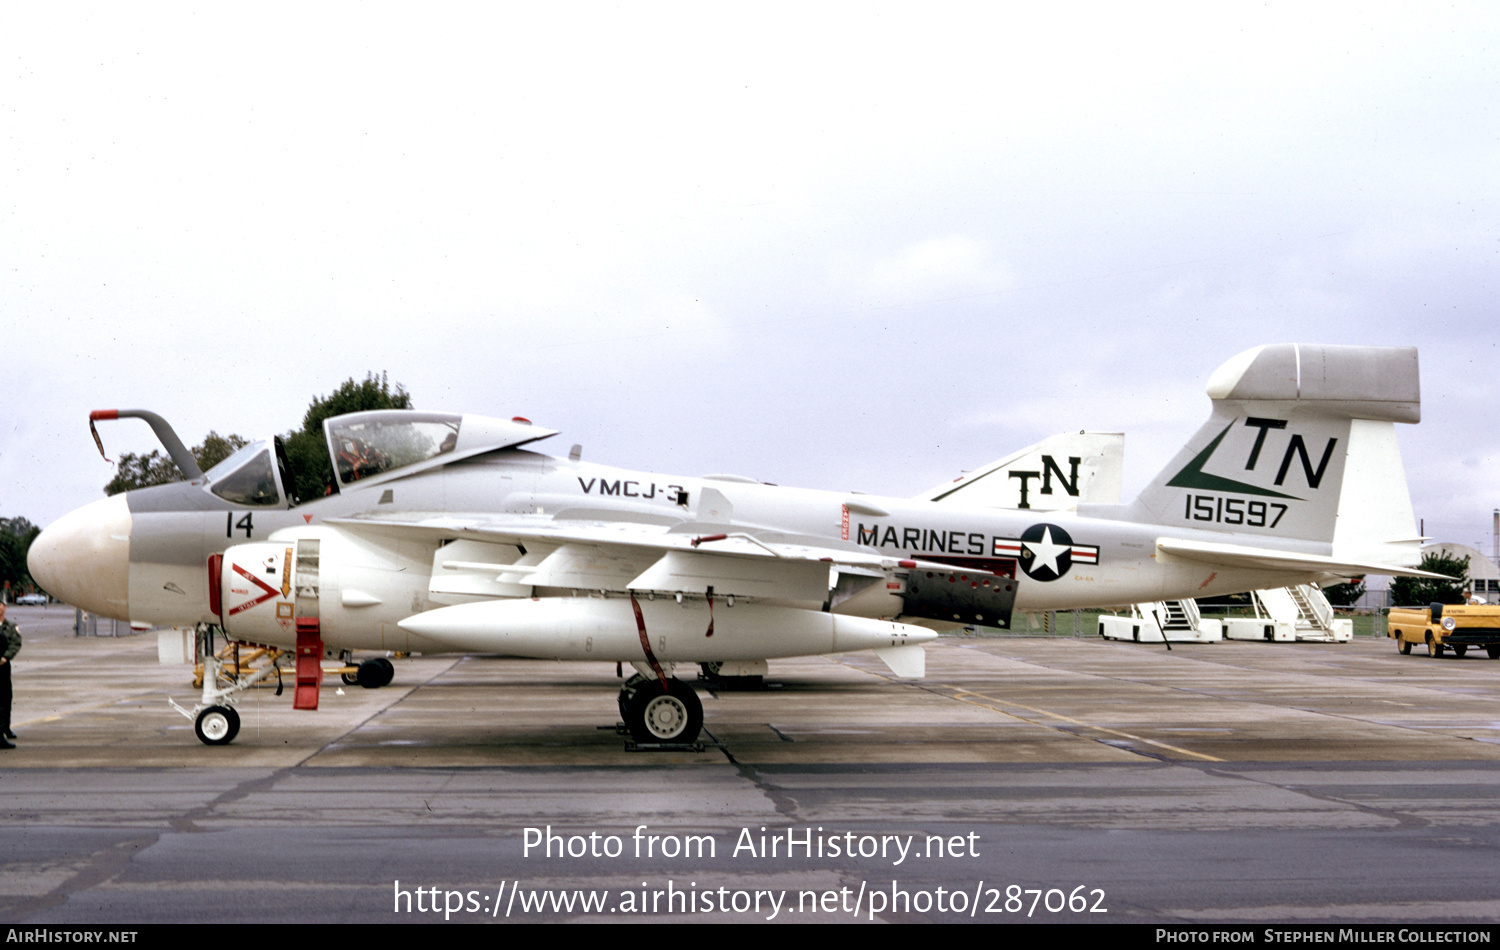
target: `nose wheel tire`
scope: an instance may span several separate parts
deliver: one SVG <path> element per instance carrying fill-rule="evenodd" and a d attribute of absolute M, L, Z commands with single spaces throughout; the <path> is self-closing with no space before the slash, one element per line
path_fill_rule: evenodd
<path fill-rule="evenodd" d="M 356 677 L 359 686 L 369 689 L 379 688 L 389 684 L 394 676 L 394 666 L 388 658 L 382 657 L 375 657 L 364 661 L 359 665 Z"/>
<path fill-rule="evenodd" d="M 195 723 L 195 732 L 202 742 L 209 745 L 226 745 L 234 739 L 240 729 L 240 717 L 235 709 L 225 706 L 212 706 L 203 710 L 198 716 Z"/>
<path fill-rule="evenodd" d="M 677 678 L 669 678 L 667 691 L 663 692 L 659 681 L 653 680 L 642 684 L 623 697 L 622 708 L 626 724 L 635 740 L 640 743 L 693 743 L 702 729 L 703 715 L 701 702 L 693 688 Z"/>

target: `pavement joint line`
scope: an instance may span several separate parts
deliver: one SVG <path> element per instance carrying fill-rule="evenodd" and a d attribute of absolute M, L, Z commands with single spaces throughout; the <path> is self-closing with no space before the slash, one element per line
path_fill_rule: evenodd
<path fill-rule="evenodd" d="M 990 706 L 984 703 L 974 703 L 964 697 L 971 696 L 997 703 L 1016 707 L 1040 715 L 1048 716 L 1074 725 L 1149 745 L 1176 753 L 1210 762 L 1225 762 L 1223 759 L 1121 731 L 1071 718 L 1051 711 L 1025 705 L 1020 703 L 954 687 L 955 691 L 951 698 L 988 708 L 992 708 L 1018 719 L 1046 728 L 1046 723 L 1038 723 L 997 706 Z M 937 688 L 920 687 L 941 695 Z"/>
<path fill-rule="evenodd" d="M 1189 688 L 1168 683 L 1123 674 L 1117 677 L 1100 677 L 1107 680 L 1116 679 L 1139 686 L 1189 694 L 1215 700 L 1231 702 L 1274 709 L 1293 709 L 1311 715 L 1369 725 L 1369 721 L 1328 711 L 1293 705 L 1282 706 L 1262 700 L 1250 698 L 1226 692 Z M 1475 736 L 1465 736 L 1423 728 L 1418 726 L 1387 723 L 1381 722 L 1384 727 L 1411 731 L 1424 735 L 1468 741 L 1484 741 Z M 1033 660 L 1019 661 L 1012 657 L 1006 657 L 1014 662 L 1021 662 L 1050 670 L 1058 668 Z M 1063 671 L 1078 675 L 1099 677 L 1099 674 L 1062 667 Z M 1227 761 L 1225 760 L 1183 750 L 1175 750 L 1211 761 Z M 1076 724 L 1109 732 L 1105 727 L 1067 720 Z M 1140 741 L 1171 749 L 1172 747 L 1151 740 L 1135 737 Z M 1006 700 L 995 700 L 999 702 L 1006 702 L 1024 709 L 1031 709 L 1025 705 Z M 1410 706 L 1415 704 L 1405 704 L 1383 699 L 1376 699 L 1381 702 L 1390 702 L 1396 705 Z M 1466 697 L 1470 694 L 1443 692 L 1447 695 Z M 1032 710 L 1041 713 L 1058 716 L 1045 710 Z M 1419 686 L 1411 688 L 1421 689 L 1426 688 Z M 1231 667 L 1230 664 L 1216 664 Z M 1478 699 L 1483 697 L 1472 697 Z"/>
<path fill-rule="evenodd" d="M 1178 754 L 1210 762 L 1225 762 L 1223 759 L 1101 726 L 1074 719 L 1049 711 L 955 687 L 947 687 L 954 692 L 945 693 L 942 687 L 932 686 L 919 682 L 906 682 L 876 671 L 863 670 L 848 663 L 841 657 L 836 657 L 837 661 L 846 666 L 892 682 L 910 686 L 929 693 L 991 710 L 1041 728 L 1057 728 L 1046 723 L 1036 721 L 991 704 L 999 703 L 1020 708 L 1036 714 L 1048 716 L 1071 724 L 1166 750 Z M 965 697 L 976 696 L 989 702 L 976 702 Z M 1148 758 L 1155 758 L 1138 751 L 1124 750 Z M 1074 736 L 1087 741 L 1101 741 L 1082 736 Z"/>
<path fill-rule="evenodd" d="M 135 854 L 158 843 L 162 833 L 158 830 L 117 841 L 103 847 L 89 856 L 87 864 L 47 893 L 30 897 L 22 897 L 0 916 L 0 923 L 18 924 L 40 912 L 65 904 L 75 892 L 91 890 L 107 883 L 128 867 Z"/>
<path fill-rule="evenodd" d="M 1122 673 L 1115 676 L 1108 676 L 1034 658 L 1022 659 L 1004 654 L 990 655 L 1052 671 L 1060 671 L 1080 676 L 1091 676 L 1111 680 L 1117 679 L 1131 684 L 1190 693 L 1216 699 L 1263 705 L 1269 704 L 1235 695 L 1203 689 L 1192 689 L 1150 678 L 1144 673 Z M 1174 653 L 1173 658 L 1212 665 L 1234 672 L 1242 672 L 1247 668 L 1229 661 L 1229 657 L 1190 656 L 1177 657 Z M 1406 684 L 1407 688 L 1414 690 L 1433 690 L 1448 696 L 1469 697 L 1470 693 L 1458 692 L 1441 684 Z M 1376 674 L 1354 673 L 1352 679 L 1377 691 L 1387 684 L 1384 679 L 1374 678 Z M 983 650 L 985 642 L 1004 642 L 1007 638 L 997 637 L 984 640 L 964 641 L 956 644 L 962 648 Z M 1051 639 L 1061 641 L 1086 641 L 1094 639 L 1090 637 L 1030 637 L 1017 639 Z M 1317 673 L 1290 670 L 1288 674 L 1317 678 Z M 1311 646 L 1323 645 L 1315 641 L 1301 641 L 1296 645 Z M 1135 645 L 1121 642 L 1120 646 Z M 1245 644 L 1257 647 L 1262 644 Z"/>
<path fill-rule="evenodd" d="M 399 705 L 412 696 L 419 688 L 427 686 L 440 676 L 447 674 L 463 663 L 468 657 L 467 653 L 452 657 L 452 661 L 422 680 L 405 687 L 405 692 L 389 703 L 382 704 L 357 721 L 351 724 L 349 728 L 321 746 L 314 749 L 301 759 L 294 763 L 292 767 L 307 765 L 317 756 L 330 750 L 343 740 L 357 732 L 374 719 Z"/>
<path fill-rule="evenodd" d="M 800 821 L 797 811 L 797 800 L 789 790 L 779 786 L 763 776 L 754 765 L 736 760 L 727 743 L 719 744 L 718 750 L 735 770 L 740 779 L 749 783 L 769 802 L 777 813 L 784 816 L 792 823 Z"/>
<path fill-rule="evenodd" d="M 1266 787 L 1273 788 L 1318 801 L 1336 804 L 1351 808 L 1359 812 L 1394 821 L 1399 828 L 1430 828 L 1434 822 L 1417 814 L 1404 812 L 1392 807 L 1382 808 L 1359 801 L 1319 792 L 1309 783 L 1297 783 L 1293 782 L 1279 783 L 1265 780 L 1250 772 L 1233 769 L 1218 769 L 1211 767 L 1202 767 L 1201 772 L 1221 778 L 1248 782 Z"/>

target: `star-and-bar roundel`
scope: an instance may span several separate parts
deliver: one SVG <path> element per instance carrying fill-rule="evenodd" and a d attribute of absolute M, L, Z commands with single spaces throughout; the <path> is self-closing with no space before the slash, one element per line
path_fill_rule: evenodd
<path fill-rule="evenodd" d="M 1041 582 L 1053 581 L 1064 575 L 1075 563 L 1092 565 L 1098 563 L 1099 547 L 1095 546 L 1075 544 L 1067 532 L 1059 526 L 1048 524 L 1038 524 L 1028 528 L 1019 539 L 996 538 L 994 542 L 993 555 L 999 557 L 1015 558 L 1028 577 Z"/>

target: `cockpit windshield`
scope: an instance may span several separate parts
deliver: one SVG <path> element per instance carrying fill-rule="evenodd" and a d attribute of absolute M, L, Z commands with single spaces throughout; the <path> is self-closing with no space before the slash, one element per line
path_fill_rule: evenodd
<path fill-rule="evenodd" d="M 338 479 L 344 485 L 430 459 L 454 450 L 462 417 L 456 414 L 425 413 L 403 410 L 382 410 L 351 414 L 326 421 L 329 445 Z"/>
<path fill-rule="evenodd" d="M 210 492 L 234 504 L 261 507 L 281 504 L 281 499 L 276 479 L 272 447 L 265 441 L 257 441 L 241 448 L 206 473 Z"/>

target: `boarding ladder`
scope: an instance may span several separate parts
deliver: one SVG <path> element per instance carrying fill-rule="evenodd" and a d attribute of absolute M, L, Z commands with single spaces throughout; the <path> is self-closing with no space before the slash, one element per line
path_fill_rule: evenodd
<path fill-rule="evenodd" d="M 1133 604 L 1119 615 L 1100 615 L 1100 634 L 1107 638 L 1154 642 L 1166 640 L 1173 642 L 1206 642 L 1221 639 L 1221 627 L 1217 621 L 1204 622 L 1196 602 L 1191 599 L 1179 600 Z"/>
<path fill-rule="evenodd" d="M 1335 635 L 1336 619 L 1331 603 L 1316 585 L 1309 584 L 1277 589 L 1252 591 L 1252 602 L 1258 618 L 1269 619 L 1277 623 L 1294 625 L 1295 639 L 1309 641 L 1331 641 L 1348 637 Z"/>

